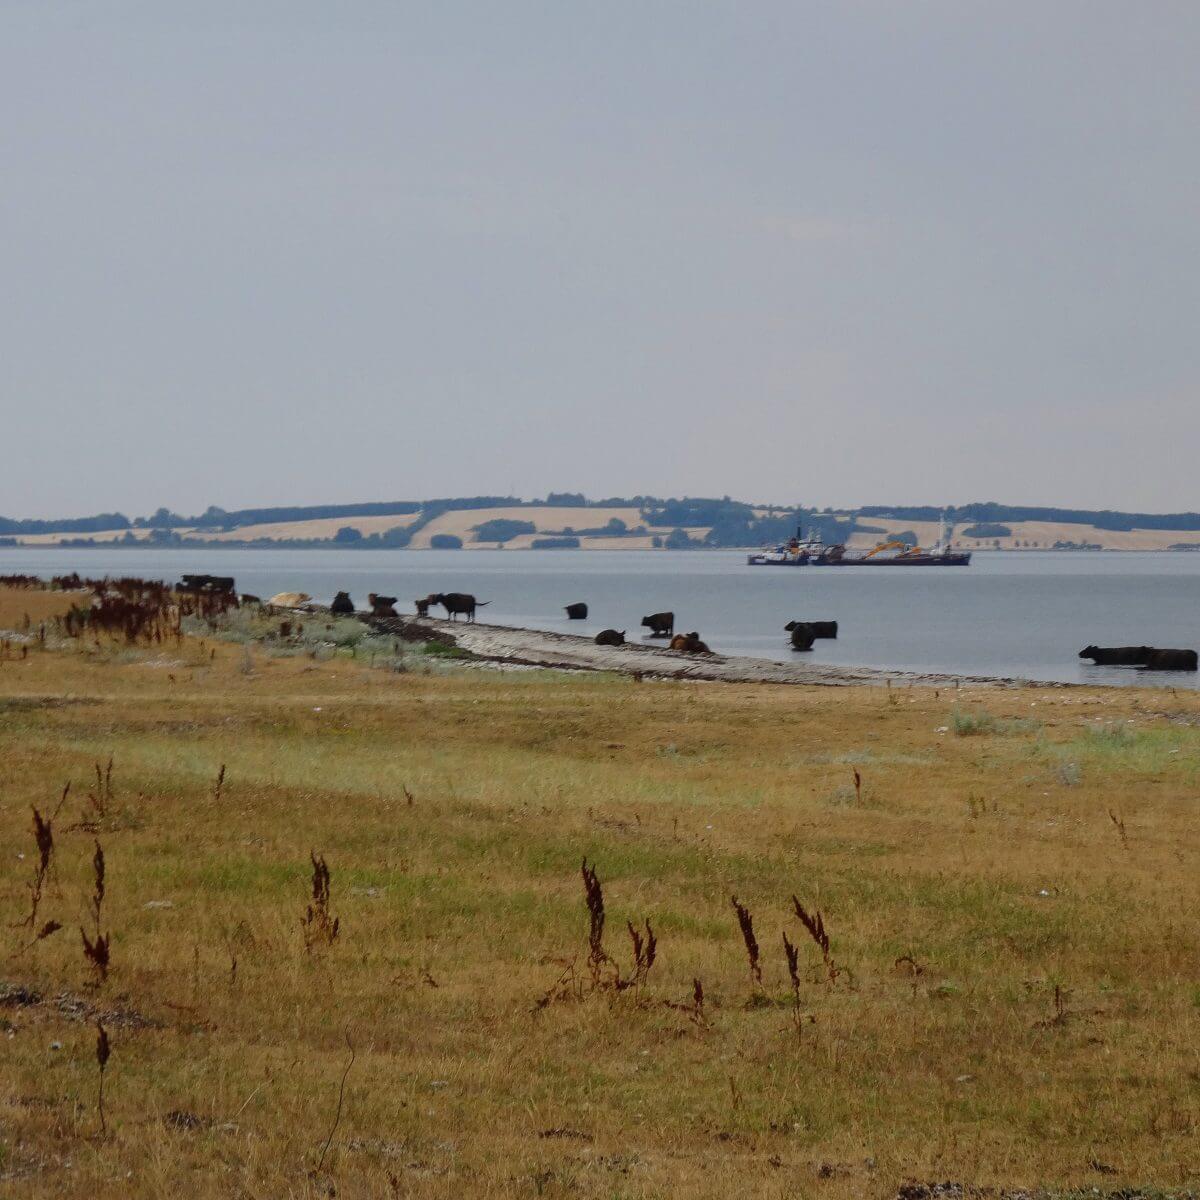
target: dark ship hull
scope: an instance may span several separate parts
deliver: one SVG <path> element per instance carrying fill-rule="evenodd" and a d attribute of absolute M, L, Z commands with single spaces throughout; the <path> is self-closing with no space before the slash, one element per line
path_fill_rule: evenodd
<path fill-rule="evenodd" d="M 748 555 L 748 565 L 795 567 L 936 567 L 969 566 L 971 558 L 971 552 L 953 552 L 942 555 L 916 555 L 885 557 L 836 557 L 828 555 L 814 556 L 800 555 L 784 559 L 775 559 L 760 555 Z"/>

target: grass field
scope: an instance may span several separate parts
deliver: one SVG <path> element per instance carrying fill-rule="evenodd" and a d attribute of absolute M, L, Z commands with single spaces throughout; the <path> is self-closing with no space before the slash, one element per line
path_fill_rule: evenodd
<path fill-rule="evenodd" d="M 0 906 L 4 942 L 0 981 L 0 1189 L 8 1196 L 893 1197 L 906 1179 L 1110 1193 L 1127 1186 L 1187 1187 L 1200 1177 L 1200 945 L 1196 925 L 1200 839 L 1200 698 L 1188 693 L 1088 689 L 952 691 L 655 683 L 603 676 L 485 670 L 413 656 L 382 670 L 348 641 L 306 654 L 195 636 L 150 647 L 53 638 L 9 645 L 0 656 Z M 28 925 L 38 858 L 30 808 L 52 820 L 53 851 L 36 913 Z M 593 954 L 581 861 L 599 873 L 606 919 Z M 655 962 L 636 976 L 628 921 L 645 937 L 648 919 L 657 942 Z M 0 628 L 18 629 L 33 593 L 0 593 Z M 112 937 L 106 978 L 85 958 L 80 931 Z M 731 895 L 751 914 L 762 980 L 752 972 Z M 828 931 L 828 960 L 797 915 L 792 896 Z M 97 1017 L 111 1039 L 100 1121 Z M 313 854 L 329 866 L 329 905 L 313 900 Z M 93 909 L 97 844 L 106 864 L 99 922 Z M 783 935 L 798 949 L 794 988 Z"/>

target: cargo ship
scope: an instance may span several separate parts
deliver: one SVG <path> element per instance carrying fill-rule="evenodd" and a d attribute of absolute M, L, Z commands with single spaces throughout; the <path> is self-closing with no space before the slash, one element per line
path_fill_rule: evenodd
<path fill-rule="evenodd" d="M 747 561 L 750 566 L 854 566 L 933 567 L 966 566 L 970 564 L 971 553 L 951 550 L 944 520 L 938 540 L 928 549 L 898 541 L 883 541 L 868 551 L 849 550 L 843 543 L 828 544 L 814 531 L 804 540 L 798 527 L 796 537 L 778 546 L 748 555 Z"/>

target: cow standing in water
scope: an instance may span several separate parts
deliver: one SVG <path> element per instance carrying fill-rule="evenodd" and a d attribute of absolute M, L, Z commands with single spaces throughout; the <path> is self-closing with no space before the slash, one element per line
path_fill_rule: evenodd
<path fill-rule="evenodd" d="M 674 631 L 674 612 L 662 612 L 642 617 L 641 626 L 650 629 L 649 637 L 671 637 Z"/>
<path fill-rule="evenodd" d="M 448 619 L 454 620 L 460 614 L 465 615 L 469 623 L 474 621 L 477 607 L 481 607 L 491 602 L 478 602 L 473 595 L 461 593 L 438 594 L 429 597 L 431 603 L 442 605 L 446 610 Z"/>

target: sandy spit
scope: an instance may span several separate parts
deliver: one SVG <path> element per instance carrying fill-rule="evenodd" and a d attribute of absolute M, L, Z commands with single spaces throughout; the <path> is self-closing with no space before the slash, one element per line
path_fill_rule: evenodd
<path fill-rule="evenodd" d="M 480 660 L 551 668 L 616 672 L 649 678 L 684 679 L 738 683 L 766 683 L 837 686 L 870 684 L 885 685 L 889 681 L 934 686 L 965 684 L 976 686 L 1017 686 L 1018 681 L 981 677 L 910 673 L 797 661 L 793 664 L 743 656 L 693 655 L 670 651 L 664 644 L 629 643 L 619 647 L 597 646 L 590 637 L 521 628 L 431 619 L 405 621 L 408 626 L 438 631 L 453 638 L 456 644 Z"/>

